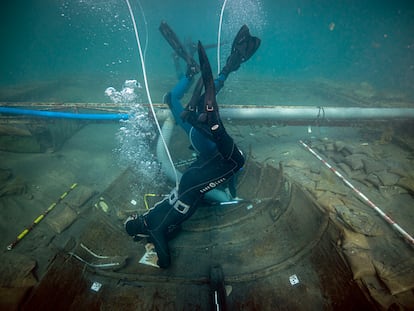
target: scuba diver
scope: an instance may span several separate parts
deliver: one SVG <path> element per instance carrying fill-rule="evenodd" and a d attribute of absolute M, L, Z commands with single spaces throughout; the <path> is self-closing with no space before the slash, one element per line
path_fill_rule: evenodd
<path fill-rule="evenodd" d="M 232 47 L 231 53 L 217 79 L 213 80 L 212 70 L 204 48 L 199 40 L 197 48 L 199 60 L 199 66 L 185 49 L 167 23 L 162 22 L 160 28 L 162 34 L 175 51 L 187 64 L 187 72 L 178 83 L 166 97 L 166 101 L 169 106 L 176 121 L 188 135 L 193 148 L 198 153 L 198 157 L 183 174 L 178 187 L 173 189 L 168 197 L 154 205 L 149 211 L 142 215 L 135 215 L 128 217 L 124 224 L 128 235 L 135 237 L 147 237 L 153 244 L 158 257 L 157 265 L 162 268 L 167 268 L 171 263 L 168 241 L 174 236 L 180 228 L 180 224 L 192 215 L 207 192 L 227 182 L 243 167 L 245 160 L 243 155 L 227 132 L 221 120 L 216 99 L 216 94 L 222 87 L 229 74 L 237 69 L 255 53 L 261 42 L 259 38 L 251 36 L 247 25 L 242 26 L 235 38 Z M 183 108 L 180 100 L 191 85 L 194 76 L 201 71 L 201 73 L 189 103 Z M 204 94 L 201 93 L 204 85 Z"/>

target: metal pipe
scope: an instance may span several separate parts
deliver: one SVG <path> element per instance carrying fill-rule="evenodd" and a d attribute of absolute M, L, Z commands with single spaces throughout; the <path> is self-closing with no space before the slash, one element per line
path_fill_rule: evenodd
<path fill-rule="evenodd" d="M 262 120 L 277 121 L 296 124 L 307 121 L 323 121 L 332 122 L 338 122 L 343 121 L 355 122 L 367 120 L 378 121 L 391 120 L 403 120 L 414 119 L 414 108 L 388 108 L 340 107 L 291 106 L 250 106 L 233 106 L 229 107 L 223 106 L 220 107 L 220 113 L 223 118 L 238 120 L 254 120 L 258 119 Z M 115 114 L 92 114 L 82 113 L 84 114 L 33 110 L 12 108 L 8 107 L 0 107 L 0 113 L 9 114 L 40 116 L 44 117 L 90 119 L 112 119 L 112 120 L 128 118 L 128 115 L 123 113 Z M 165 109 L 158 109 L 156 113 L 159 118 L 165 120 L 169 114 L 169 110 Z"/>
<path fill-rule="evenodd" d="M 371 108 L 349 107 L 327 107 L 281 106 L 277 107 L 273 106 L 268 108 L 262 107 L 258 109 L 252 108 L 240 108 L 232 109 L 222 108 L 220 112 L 223 118 L 232 118 L 240 120 L 257 119 L 280 120 L 313 120 L 317 119 L 336 120 L 350 120 L 373 119 L 400 119 L 414 118 L 414 108 Z"/>
<path fill-rule="evenodd" d="M 244 120 L 264 120 L 296 123 L 314 121 L 324 121 L 331 122 L 344 121 L 355 122 L 369 120 L 403 120 L 414 119 L 414 108 L 373 108 L 351 107 L 318 107 L 296 106 L 274 106 L 253 108 L 252 105 L 248 107 L 233 108 L 220 108 L 220 114 L 223 119 Z M 168 113 L 164 110 L 158 110 L 156 115 L 162 119 Z"/>

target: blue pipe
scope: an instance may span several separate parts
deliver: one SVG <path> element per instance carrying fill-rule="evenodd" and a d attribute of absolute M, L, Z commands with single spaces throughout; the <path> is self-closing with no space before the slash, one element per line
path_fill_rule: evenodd
<path fill-rule="evenodd" d="M 59 112 L 47 111 L 26 109 L 18 108 L 4 107 L 0 107 L 0 113 L 9 114 L 25 115 L 42 117 L 57 118 L 73 119 L 90 120 L 125 120 L 129 118 L 129 114 L 123 114 L 119 113 L 115 114 L 89 114 L 81 113 Z"/>

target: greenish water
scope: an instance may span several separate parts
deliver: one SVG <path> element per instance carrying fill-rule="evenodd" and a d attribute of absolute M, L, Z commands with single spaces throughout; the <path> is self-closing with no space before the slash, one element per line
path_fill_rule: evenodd
<path fill-rule="evenodd" d="M 221 62 L 225 61 L 232 38 L 242 24 L 247 23 L 253 33 L 262 39 L 262 45 L 254 58 L 243 66 L 231 79 L 251 81 L 253 97 L 255 86 L 270 79 L 286 79 L 293 81 L 328 79 L 340 84 L 368 84 L 374 88 L 400 92 L 412 99 L 414 91 L 414 3 L 410 1 L 326 1 L 228 0 L 223 19 L 222 47 Z M 125 79 L 136 79 L 142 82 L 141 67 L 131 21 L 125 1 L 101 0 L 52 1 L 48 0 L 18 0 L 3 4 L 0 15 L 2 46 L 0 53 L 0 100 L 106 101 L 103 91 L 109 86 L 120 87 Z M 174 81 L 175 73 L 170 49 L 157 29 L 161 20 L 167 20 L 183 41 L 200 39 L 205 44 L 216 43 L 220 12 L 223 1 L 203 1 L 141 0 L 140 4 L 131 0 L 143 48 L 147 37 L 146 64 L 151 88 L 157 95 L 166 92 L 164 80 Z M 213 69 L 217 67 L 215 48 L 209 51 Z"/>
<path fill-rule="evenodd" d="M 231 75 L 218 97 L 219 105 L 249 104 L 262 105 L 357 106 L 414 107 L 414 1 L 352 0 L 343 1 L 263 0 L 228 0 L 223 21 L 221 64 L 225 62 L 234 36 L 241 25 L 247 23 L 252 34 L 262 38 L 262 45 L 253 58 Z M 140 84 L 144 83 L 133 27 L 125 0 L 14 0 L 2 5 L 0 12 L 0 101 L 109 102 L 104 93 L 109 86 L 120 90 L 127 79 L 136 79 Z M 158 159 L 154 156 L 157 131 L 142 102 L 147 100 L 142 88 L 136 104 L 130 101 L 130 120 L 107 124 L 88 124 L 67 140 L 60 149 L 35 154 L 0 151 L 0 168 L 12 177 L 1 181 L 0 190 L 17 180 L 25 189 L 23 195 L 11 194 L 0 198 L 0 232 L 4 248 L 74 182 L 98 194 L 85 208 L 92 207 L 98 198 L 115 184 L 128 166 L 137 176 L 119 194 L 119 202 L 112 202 L 118 209 L 118 203 L 138 201 L 137 209 L 143 209 L 143 186 L 151 185 L 151 193 L 163 193 L 167 178 L 160 174 Z M 324 110 L 315 111 L 315 119 L 304 126 L 287 126 L 255 120 L 243 125 L 225 119 L 226 128 L 250 160 L 275 166 L 283 162 L 284 172 L 292 181 L 317 194 L 320 173 L 327 169 L 299 144 L 298 140 L 310 140 L 333 157 L 326 159 L 337 168 L 344 169 L 335 162 L 343 155 L 332 153 L 336 142 L 343 142 L 363 158 L 401 176 L 410 183 L 414 177 L 411 134 L 412 125 L 395 122 L 351 124 L 347 127 L 333 127 L 325 120 Z M 171 49 L 157 30 L 162 19 L 166 20 L 184 42 L 200 40 L 205 44 L 216 43 L 220 11 L 223 1 L 175 0 L 139 0 L 131 0 L 143 48 L 148 37 L 145 60 L 151 94 L 154 102 L 161 102 L 163 95 L 177 82 Z M 370 184 L 370 174 L 359 168 L 347 176 L 410 233 L 414 232 L 412 212 L 412 195 L 395 184 L 386 187 Z M 56 235 L 45 225 L 41 224 L 20 243 L 18 251 L 37 260 L 37 275 L 40 279 L 55 256 L 56 246 L 66 244 L 66 235 Z M 187 140 L 178 128 L 170 145 L 174 162 L 194 158 Z M 35 135 L 48 125 L 8 123 L 5 117 L 4 133 L 23 129 Z M 82 224 L 90 220 L 80 215 L 81 220 L 66 232 L 67 237 L 83 237 Z M 208 49 L 213 71 L 217 68 L 217 49 Z M 320 178 L 343 184 L 333 174 L 325 176 L 321 174 Z M 343 202 L 353 207 L 353 194 L 343 196 Z M 290 229 L 281 237 L 286 246 L 292 235 Z M 265 293 L 277 293 L 273 286 L 258 288 Z M 313 298 L 320 288 L 309 286 L 307 291 Z M 123 220 L 112 215 L 111 221 L 121 228 Z M 306 265 L 302 265 L 300 271 L 309 276 Z M 51 128 L 61 121 L 50 119 Z M 401 256 L 400 264 L 410 262 Z M 327 200 L 325 195 L 316 195 L 321 200 Z M 322 257 L 320 263 L 324 265 L 328 262 Z M 378 248 L 378 254 L 387 254 Z"/>

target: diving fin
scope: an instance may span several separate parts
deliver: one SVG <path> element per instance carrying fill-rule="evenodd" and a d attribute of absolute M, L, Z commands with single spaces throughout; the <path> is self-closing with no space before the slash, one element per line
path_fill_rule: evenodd
<path fill-rule="evenodd" d="M 216 100 L 216 95 L 214 82 L 211 67 L 207 56 L 205 50 L 200 41 L 198 43 L 198 52 L 201 72 L 205 90 L 204 97 L 204 111 L 199 115 L 198 120 L 201 123 L 207 123 L 210 128 L 213 132 L 219 128 L 221 123 L 220 118 L 218 112 L 218 106 Z"/>
<path fill-rule="evenodd" d="M 198 51 L 201 73 L 202 71 L 202 77 L 205 89 L 204 99 L 205 107 L 205 111 L 209 111 L 218 110 L 215 93 L 215 88 L 214 81 L 210 64 L 204 48 L 200 41 L 198 43 Z"/>
<path fill-rule="evenodd" d="M 187 52 L 175 33 L 168 24 L 164 20 L 159 27 L 160 32 L 173 49 L 177 55 L 183 59 L 187 64 L 187 71 L 186 75 L 190 78 L 196 74 L 200 71 L 199 65 L 195 61 L 191 55 Z"/>
<path fill-rule="evenodd" d="M 203 86 L 203 81 L 201 77 L 200 77 L 197 82 L 195 87 L 191 98 L 189 102 L 186 106 L 181 114 L 181 119 L 185 122 L 187 122 L 194 126 L 194 122 L 195 123 L 197 119 L 196 115 L 197 109 L 198 104 L 201 98 L 201 94 Z"/>
<path fill-rule="evenodd" d="M 247 25 L 243 25 L 240 29 L 235 38 L 232 45 L 231 53 L 227 60 L 226 64 L 221 73 L 227 75 L 231 72 L 236 70 L 240 67 L 241 63 L 246 62 L 256 52 L 260 45 L 261 41 L 260 39 L 251 35 L 249 29 Z"/>

